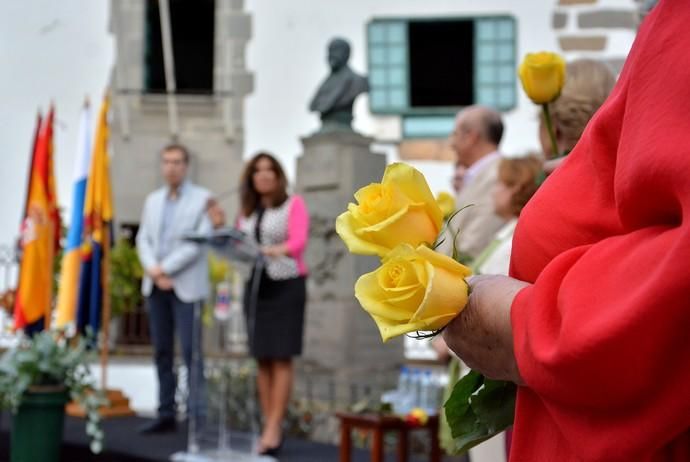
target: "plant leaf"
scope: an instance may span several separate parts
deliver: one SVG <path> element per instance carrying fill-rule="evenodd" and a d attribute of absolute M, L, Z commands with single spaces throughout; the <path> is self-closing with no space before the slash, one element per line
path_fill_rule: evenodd
<path fill-rule="evenodd" d="M 461 378 L 454 386 L 450 396 L 444 406 L 448 423 L 450 427 L 452 436 L 456 438 L 465 433 L 473 431 L 475 428 L 476 417 L 470 403 L 470 399 L 473 393 L 482 386 L 484 377 L 475 371 L 471 371 Z"/>
<path fill-rule="evenodd" d="M 479 421 L 486 426 L 489 432 L 493 434 L 499 433 L 513 424 L 514 418 L 515 401 L 517 388 L 514 383 L 510 382 L 485 379 L 484 386 L 475 396 L 471 397 L 471 405 Z"/>
<path fill-rule="evenodd" d="M 444 406 L 448 423 L 455 443 L 454 454 L 460 454 L 503 431 L 513 423 L 517 385 L 510 382 L 491 380 L 475 371 L 471 371 L 456 383 L 448 400 Z"/>

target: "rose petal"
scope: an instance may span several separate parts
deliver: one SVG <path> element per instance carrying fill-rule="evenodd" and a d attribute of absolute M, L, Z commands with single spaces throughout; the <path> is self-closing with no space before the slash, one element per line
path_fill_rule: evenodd
<path fill-rule="evenodd" d="M 361 227 L 348 210 L 337 217 L 336 222 L 336 231 L 350 252 L 355 254 L 370 255 L 385 255 L 390 249 L 375 243 L 361 238 L 355 231 Z"/>
<path fill-rule="evenodd" d="M 382 181 L 382 184 L 392 183 L 401 189 L 406 196 L 410 198 L 413 203 L 422 203 L 429 214 L 436 229 L 436 234 L 440 233 L 443 218 L 443 214 L 432 193 L 424 176 L 419 171 L 407 164 L 401 163 L 393 163 L 386 168 Z"/>
<path fill-rule="evenodd" d="M 431 325 L 432 321 L 441 318 L 453 319 L 466 305 L 468 298 L 468 286 L 463 277 L 459 273 L 450 271 L 442 267 L 434 267 L 431 263 L 427 261 L 427 269 L 429 276 L 429 281 L 424 298 L 419 307 L 410 320 L 411 322 L 424 321 L 430 323 L 429 328 L 433 330 L 443 327 L 436 324 Z"/>

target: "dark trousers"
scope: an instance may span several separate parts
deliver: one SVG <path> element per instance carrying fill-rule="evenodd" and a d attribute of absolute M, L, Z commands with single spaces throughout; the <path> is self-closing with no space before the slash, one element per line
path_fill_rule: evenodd
<path fill-rule="evenodd" d="M 160 417 L 172 417 L 176 416 L 175 395 L 177 386 L 176 375 L 174 369 L 174 334 L 176 329 L 179 336 L 183 357 L 187 367 L 189 392 L 188 405 L 188 415 L 196 417 L 203 417 L 206 411 L 205 402 L 205 383 L 203 373 L 203 359 L 201 327 L 201 315 L 202 302 L 187 303 L 180 300 L 173 291 L 162 291 L 155 286 L 147 301 L 150 323 L 150 329 L 154 350 L 159 386 L 159 404 L 158 413 Z M 194 322 L 195 312 L 198 312 L 196 330 Z M 192 382 L 194 377 L 196 382 L 194 387 Z M 196 361 L 192 364 L 193 356 Z"/>

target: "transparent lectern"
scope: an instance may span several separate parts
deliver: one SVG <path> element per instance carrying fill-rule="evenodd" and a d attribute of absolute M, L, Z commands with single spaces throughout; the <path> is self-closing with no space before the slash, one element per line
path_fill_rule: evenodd
<path fill-rule="evenodd" d="M 187 451 L 173 454 L 171 460 L 177 462 L 216 462 L 220 461 L 247 462 L 271 462 L 277 459 L 256 454 L 258 438 L 257 409 L 254 368 L 236 359 L 238 349 L 247 351 L 247 341 L 254 336 L 238 334 L 246 323 L 247 333 L 253 332 L 260 277 L 264 261 L 256 245 L 241 232 L 231 228 L 221 228 L 206 234 L 186 234 L 184 240 L 208 247 L 214 257 L 225 263 L 230 270 L 226 272 L 225 279 L 215 286 L 213 321 L 218 327 L 220 353 L 212 357 L 204 351 L 205 342 L 199 340 L 198 335 L 204 336 L 208 321 L 207 310 L 197 307 L 194 318 L 195 347 L 192 353 L 192 367 L 188 372 L 188 438 Z M 244 282 L 252 280 L 252 284 L 248 288 Z M 247 300 L 247 307 L 243 310 L 243 299 Z M 196 368 L 202 361 L 205 365 Z"/>

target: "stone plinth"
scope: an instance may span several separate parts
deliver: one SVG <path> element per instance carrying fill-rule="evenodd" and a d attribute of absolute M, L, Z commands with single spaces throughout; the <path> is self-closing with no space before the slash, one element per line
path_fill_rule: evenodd
<path fill-rule="evenodd" d="M 351 256 L 335 231 L 335 218 L 354 200 L 353 195 L 356 190 L 367 184 L 380 181 L 386 165 L 385 155 L 370 152 L 371 139 L 352 132 L 318 133 L 303 139 L 304 152 L 297 162 L 297 190 L 306 200 L 311 215 L 311 229 L 307 260 L 310 270 L 305 338 L 305 360 L 335 371 L 345 380 L 369 371 L 382 371 L 398 365 L 403 361 L 403 339 L 392 340 L 384 345 L 373 321 L 362 309 L 354 296 L 354 283 L 360 275 L 376 268 L 379 263 L 376 257 Z"/>

